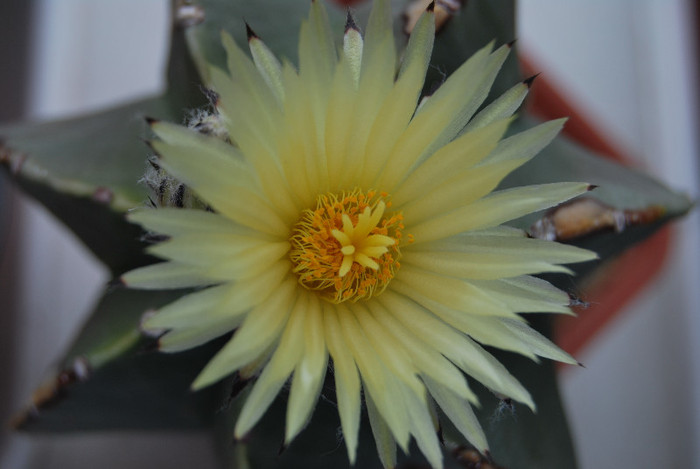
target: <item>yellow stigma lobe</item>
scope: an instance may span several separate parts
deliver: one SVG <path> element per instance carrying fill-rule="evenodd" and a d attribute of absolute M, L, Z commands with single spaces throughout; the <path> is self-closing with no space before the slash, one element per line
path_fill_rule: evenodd
<path fill-rule="evenodd" d="M 299 277 L 299 283 L 308 289 L 317 291 L 324 299 L 336 303 L 366 299 L 383 291 L 399 267 L 399 244 L 403 227 L 401 213 L 385 217 L 386 208 L 391 204 L 381 200 L 389 196 L 383 194 L 377 198 L 375 191 L 363 192 L 356 188 L 353 192 L 338 195 L 329 193 L 318 197 L 316 210 L 305 210 L 294 228 L 290 239 L 292 247 L 290 257 L 295 266 L 293 270 Z"/>

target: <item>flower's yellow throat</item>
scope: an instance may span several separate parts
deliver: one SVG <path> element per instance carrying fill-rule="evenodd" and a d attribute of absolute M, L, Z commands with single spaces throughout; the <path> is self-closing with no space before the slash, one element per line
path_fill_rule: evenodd
<path fill-rule="evenodd" d="M 290 257 L 294 265 L 293 271 L 299 276 L 299 283 L 307 289 L 316 291 L 325 299 L 334 303 L 367 299 L 380 293 L 384 290 L 400 266 L 400 246 L 403 227 L 403 216 L 400 212 L 387 215 L 386 210 L 391 206 L 386 193 L 378 194 L 374 191 L 364 192 L 356 188 L 353 192 L 338 194 L 329 193 L 318 197 L 316 209 L 306 209 L 292 231 Z"/>

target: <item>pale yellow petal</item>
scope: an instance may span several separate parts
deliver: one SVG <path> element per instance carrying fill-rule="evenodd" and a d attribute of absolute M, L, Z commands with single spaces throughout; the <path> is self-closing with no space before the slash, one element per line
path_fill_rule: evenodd
<path fill-rule="evenodd" d="M 357 89 L 359 83 L 361 68 L 364 43 L 361 33 L 353 26 L 354 21 L 351 16 L 351 12 L 348 12 L 348 18 L 351 24 L 347 24 L 343 40 L 343 58 L 347 61 L 354 84 Z"/>
<path fill-rule="evenodd" d="M 350 66 L 350 61 L 346 59 L 339 62 L 332 85 L 325 118 L 325 155 L 328 167 L 328 188 L 332 191 L 343 190 L 341 182 L 344 178 L 344 173 L 352 162 L 348 161 L 347 150 L 351 142 L 352 119 L 357 101 L 357 90 L 353 83 L 353 73 Z"/>
<path fill-rule="evenodd" d="M 259 376 L 265 366 L 269 361 L 273 353 L 278 345 L 277 341 L 270 343 L 261 353 L 239 369 L 237 374 L 240 379 L 245 380 L 249 380 Z"/>
<path fill-rule="evenodd" d="M 338 315 L 346 344 L 348 345 L 362 376 L 362 380 L 366 384 L 366 388 L 378 405 L 378 410 L 390 428 L 394 438 L 402 449 L 407 450 L 410 435 L 408 418 L 399 401 L 394 398 L 395 393 L 389 378 L 390 374 L 383 364 L 377 357 L 375 352 L 364 335 L 352 312 L 341 304 L 338 308 Z"/>
<path fill-rule="evenodd" d="M 276 138 L 282 125 L 282 115 L 278 112 L 266 117 L 273 120 L 266 125 L 259 125 L 256 119 L 256 114 L 259 110 L 254 101 L 254 96 L 240 89 L 224 71 L 212 68 L 211 75 L 216 90 L 229 89 L 230 91 L 221 96 L 217 107 L 227 125 L 233 141 L 240 149 L 242 154 L 246 155 L 248 164 L 255 168 L 255 177 L 250 181 L 256 181 L 269 200 L 274 201 L 274 205 L 278 211 L 280 216 L 286 217 L 297 215 L 294 209 L 295 200 L 290 195 L 289 182 L 283 177 L 278 165 L 280 157 L 277 152 Z M 236 93 L 243 95 L 238 97 Z"/>
<path fill-rule="evenodd" d="M 420 85 L 422 86 L 427 68 L 429 64 L 432 51 L 435 34 L 435 15 L 433 10 L 426 10 L 421 16 L 410 34 L 399 70 L 397 82 L 405 80 L 411 81 L 416 79 L 420 81 Z"/>
<path fill-rule="evenodd" d="M 537 357 L 528 346 L 524 346 L 523 342 L 515 337 L 511 332 L 504 324 L 504 320 L 520 323 L 524 322 L 516 319 L 491 317 L 464 314 L 460 312 L 443 307 L 436 304 L 432 310 L 435 315 L 453 327 L 468 335 L 481 344 L 519 353 L 533 360 L 537 361 Z"/>
<path fill-rule="evenodd" d="M 257 246 L 253 246 L 239 253 L 225 258 L 221 258 L 210 263 L 210 267 L 206 271 L 207 274 L 215 278 L 231 280 L 240 280 L 258 276 L 266 271 L 279 260 L 285 258 L 290 248 L 289 243 L 285 241 L 273 243 L 262 243 Z"/>
<path fill-rule="evenodd" d="M 197 390 L 212 384 L 250 362 L 277 340 L 279 334 L 286 323 L 291 307 L 294 303 L 297 292 L 294 280 L 289 279 L 280 285 L 278 292 L 251 310 L 243 323 L 234 336 L 215 356 L 206 366 L 198 376 L 192 385 L 193 389 Z"/>
<path fill-rule="evenodd" d="M 300 204 L 306 208 L 314 202 L 320 191 L 321 175 L 327 173 L 327 163 L 319 164 L 322 153 L 321 140 L 324 134 L 325 123 L 321 113 L 326 111 L 325 107 L 308 105 L 314 90 L 296 72 L 291 65 L 285 64 L 283 68 L 283 81 L 287 94 L 284 111 L 284 121 L 276 137 L 280 164 L 284 175 L 289 184 L 291 193 Z"/>
<path fill-rule="evenodd" d="M 492 318 L 453 314 L 443 311 L 436 311 L 437 315 L 450 324 L 467 334 L 483 345 L 492 346 L 515 352 L 534 360 L 538 361 L 537 356 L 551 359 L 571 364 L 577 363 L 575 359 L 555 345 L 551 341 L 528 326 L 525 322 L 506 318 Z"/>
<path fill-rule="evenodd" d="M 363 96 L 365 91 L 370 91 L 370 82 L 378 86 L 381 95 L 389 89 L 393 83 L 396 63 L 396 53 L 392 28 L 391 5 L 389 0 L 375 0 L 373 4 L 365 33 L 361 68 L 362 76 L 362 84 Z"/>
<path fill-rule="evenodd" d="M 217 69 L 212 68 L 211 73 L 212 82 L 219 95 L 217 106 L 225 115 L 230 122 L 229 131 L 230 136 L 247 153 L 247 142 L 249 138 L 254 138 L 263 144 L 274 134 L 275 126 L 279 123 L 280 111 L 277 99 L 260 74 L 254 63 L 227 33 L 222 33 L 222 43 L 227 54 L 227 64 L 230 75 L 224 76 L 215 73 Z"/>
<path fill-rule="evenodd" d="M 247 157 L 246 161 L 250 167 L 255 168 L 254 176 L 250 176 L 251 182 L 257 182 L 263 193 L 274 205 L 282 217 L 296 216 L 298 211 L 295 207 L 296 200 L 291 196 L 289 182 L 284 177 L 279 166 L 279 158 L 276 138 L 282 125 L 282 115 L 278 112 L 266 117 L 256 116 L 259 111 L 255 102 L 255 97 L 242 90 L 229 75 L 218 69 L 212 69 L 211 75 L 217 90 L 224 89 L 235 90 L 220 97 L 218 108 L 222 113 L 222 117 L 227 124 L 233 141 L 240 148 L 240 152 Z M 266 126 L 258 125 L 260 119 L 271 120 Z M 237 97 L 236 93 L 244 94 Z"/>
<path fill-rule="evenodd" d="M 231 185 L 247 187 L 252 187 L 254 177 L 241 151 L 237 148 L 213 136 L 204 134 L 183 126 L 163 121 L 153 121 L 151 125 L 151 129 L 161 142 L 168 144 L 165 148 L 171 149 L 177 153 L 172 158 L 184 160 L 183 164 L 212 166 L 215 171 L 222 171 L 227 174 Z"/>
<path fill-rule="evenodd" d="M 536 260 L 531 261 L 515 258 L 512 263 L 505 256 L 483 253 L 440 252 L 416 251 L 405 253 L 402 258 L 402 263 L 409 264 L 438 274 L 466 279 L 497 279 L 517 276 L 527 274 L 546 272 L 553 272 L 572 273 L 569 269 L 562 266 Z"/>
<path fill-rule="evenodd" d="M 351 121 L 350 130 L 352 137 L 347 144 L 345 161 L 352 163 L 346 165 L 345 169 L 338 184 L 344 188 L 358 186 L 358 177 L 363 172 L 364 164 L 364 157 L 368 139 L 378 113 L 393 85 L 396 72 L 396 53 L 391 23 L 391 9 L 389 0 L 376 0 L 373 5 L 367 27 L 363 45 L 360 78 L 354 112 L 348 116 Z"/>
<path fill-rule="evenodd" d="M 248 42 L 253 60 L 260 74 L 280 104 L 284 101 L 285 93 L 281 78 L 282 69 L 281 64 L 277 58 L 261 39 L 256 36 L 251 36 Z"/>
<path fill-rule="evenodd" d="M 336 314 L 332 306 L 323 304 L 324 321 L 323 319 L 327 345 L 333 361 L 333 367 L 336 386 L 336 392 L 339 416 L 350 463 L 354 465 L 357 450 L 361 403 L 360 398 L 360 379 L 354 359 L 348 348 L 343 337 L 341 327 Z"/>
<path fill-rule="evenodd" d="M 400 379 L 405 385 L 409 387 L 416 393 L 421 393 L 423 388 L 422 384 L 417 377 L 418 371 L 411 362 L 409 353 L 398 340 L 393 337 L 380 323 L 376 321 L 363 305 L 359 304 L 354 304 L 351 309 L 357 319 L 359 324 L 368 340 L 376 352 L 378 357 L 396 377 Z"/>
<path fill-rule="evenodd" d="M 239 157 L 232 146 L 224 143 L 213 137 L 204 135 L 187 128 L 162 122 L 158 122 L 152 125 L 153 131 L 163 139 L 150 142 L 152 147 L 160 157 L 158 164 L 164 167 L 170 175 L 175 177 L 203 195 L 212 195 L 213 191 L 206 186 L 220 188 L 250 188 L 254 187 L 250 182 L 255 180 L 246 162 Z M 175 129 L 183 135 L 177 135 L 177 138 L 170 138 L 176 133 Z"/>
<path fill-rule="evenodd" d="M 466 437 L 471 444 L 481 452 L 485 454 L 489 449 L 486 437 L 477 418 L 468 403 L 464 401 L 461 397 L 439 383 L 426 376 L 424 380 L 432 396 L 461 433 Z"/>
<path fill-rule="evenodd" d="M 162 156 L 159 163 L 169 174 L 188 185 L 203 199 L 224 215 L 239 223 L 272 235 L 286 235 L 287 228 L 275 208 L 254 189 L 248 188 L 249 184 L 236 185 L 240 173 L 232 158 L 215 160 L 186 147 L 169 144 L 163 141 L 154 141 L 151 146 Z"/>
<path fill-rule="evenodd" d="M 392 281 L 392 288 L 417 299 L 420 295 L 460 311 L 467 311 L 473 314 L 508 316 L 512 316 L 512 312 L 505 302 L 496 296 L 486 294 L 482 290 L 467 282 L 460 279 L 438 275 L 414 266 L 407 264 L 402 266 L 396 277 Z"/>
<path fill-rule="evenodd" d="M 529 87 L 525 82 L 521 82 L 511 88 L 493 101 L 474 116 L 464 128 L 461 133 L 475 130 L 491 123 L 508 117 L 513 115 L 528 94 Z"/>
<path fill-rule="evenodd" d="M 526 347 L 533 353 L 539 356 L 550 359 L 573 365 L 578 363 L 576 359 L 561 349 L 541 334 L 522 322 L 505 319 L 501 319 L 502 322 L 522 344 Z"/>
<path fill-rule="evenodd" d="M 159 351 L 171 353 L 187 350 L 203 344 L 230 332 L 240 325 L 242 321 L 242 316 L 232 316 L 228 317 L 221 317 L 213 319 L 202 318 L 196 325 L 188 326 L 182 329 L 175 329 L 168 332 L 159 339 Z"/>
<path fill-rule="evenodd" d="M 206 274 L 200 267 L 181 264 L 177 262 L 163 262 L 142 267 L 132 270 L 122 275 L 120 279 L 124 284 L 130 288 L 143 289 L 174 289 L 201 286 L 208 286 L 218 282 Z"/>
<path fill-rule="evenodd" d="M 401 262 L 406 262 L 431 271 L 445 275 L 474 279 L 496 279 L 543 272 L 569 272 L 566 268 L 557 264 L 577 263 L 594 259 L 598 256 L 593 252 L 572 246 L 526 237 L 523 231 L 506 240 L 501 236 L 479 235 L 460 235 L 440 241 L 419 244 L 404 252 Z"/>
<path fill-rule="evenodd" d="M 378 114 L 368 138 L 360 180 L 374 184 L 392 154 L 392 149 L 406 128 L 414 113 L 423 84 L 428 65 L 434 37 L 434 16 L 432 12 L 423 15 L 414 29 L 404 53 L 404 57 L 397 81 L 387 96 Z"/>
<path fill-rule="evenodd" d="M 393 437 L 390 429 L 386 422 L 380 413 L 371 395 L 365 387 L 365 400 L 367 404 L 367 409 L 370 423 L 380 459 L 385 469 L 393 469 L 396 465 L 396 442 Z"/>
<path fill-rule="evenodd" d="M 217 106 L 227 126 L 231 139 L 247 157 L 251 166 L 255 167 L 255 173 L 265 194 L 284 218 L 298 215 L 294 208 L 295 200 L 291 195 L 289 184 L 282 174 L 278 166 L 280 158 L 278 151 L 276 138 L 283 123 L 281 104 L 253 63 L 229 36 L 224 33 L 222 42 L 227 51 L 230 75 L 216 68 L 211 68 L 210 73 L 214 89 L 220 94 Z M 274 69 L 275 64 L 268 64 Z M 270 71 L 274 76 L 277 72 Z M 276 81 L 277 77 L 270 80 Z"/>
<path fill-rule="evenodd" d="M 409 414 L 411 425 L 411 431 L 421 452 L 423 453 L 433 469 L 440 469 L 443 467 L 442 458 L 442 453 L 437 435 L 437 429 L 434 425 L 425 396 L 425 390 L 422 395 L 417 395 L 409 388 L 401 386 L 400 388 L 403 399 L 405 410 Z"/>
<path fill-rule="evenodd" d="M 196 233 L 213 233 L 239 235 L 249 235 L 265 236 L 248 228 L 243 227 L 220 215 L 202 210 L 178 208 L 160 208 L 156 209 L 140 209 L 131 211 L 127 214 L 127 218 L 130 222 L 137 223 L 149 230 L 162 234 L 173 236 Z"/>
<path fill-rule="evenodd" d="M 589 191 L 589 185 L 585 183 L 553 183 L 547 184 L 526 186 L 495 192 L 480 200 L 459 209 L 446 213 L 438 214 L 433 218 L 410 228 L 410 232 L 415 236 L 415 243 L 432 241 L 445 238 L 466 231 L 491 227 L 514 219 L 524 215 L 551 207 Z"/>
<path fill-rule="evenodd" d="M 380 186 L 390 189 L 403 179 L 409 169 L 453 139 L 466 123 L 486 95 L 488 89 L 480 85 L 487 73 L 492 71 L 486 67 L 490 58 L 488 54 L 492 46 L 488 45 L 463 64 L 460 70 L 451 75 L 431 97 L 423 102 L 391 153 L 391 166 L 387 166 L 379 181 Z"/>
<path fill-rule="evenodd" d="M 464 206 L 492 192 L 507 175 L 528 160 L 521 159 L 519 160 L 510 160 L 495 164 L 481 166 L 465 170 L 443 180 L 440 185 L 434 188 L 426 187 L 425 195 L 398 208 L 403 212 L 405 219 L 417 224 L 422 222 L 434 216 L 436 212 L 447 212 Z"/>
<path fill-rule="evenodd" d="M 235 432 L 236 437 L 240 438 L 246 435 L 262 416 L 284 385 L 301 358 L 304 350 L 303 332 L 305 307 L 307 303 L 305 295 L 300 295 L 290 314 L 290 318 L 281 337 L 279 345 L 257 380 L 251 392 L 247 398 L 236 423 Z"/>
<path fill-rule="evenodd" d="M 314 1 L 311 5 L 309 19 L 302 23 L 299 42 L 299 67 L 300 73 L 309 83 L 313 87 L 328 88 L 337 60 L 337 55 L 332 32 L 324 2 Z M 322 89 L 317 89 L 319 97 L 325 96 Z"/>
<path fill-rule="evenodd" d="M 507 138 L 500 142 L 494 151 L 485 159 L 484 163 L 492 163 L 511 159 L 530 158 L 534 156 L 554 139 L 563 126 L 567 119 L 566 118 L 549 121 L 541 124 Z"/>
<path fill-rule="evenodd" d="M 569 308 L 570 298 L 567 293 L 555 287 L 545 280 L 530 276 L 521 276 L 512 278 L 496 280 L 470 280 L 469 283 L 488 295 L 496 296 L 514 311 L 521 312 L 553 312 L 567 314 L 572 314 Z"/>
<path fill-rule="evenodd" d="M 503 45 L 489 55 L 478 72 L 474 73 L 468 70 L 462 70 L 462 67 L 467 68 L 466 63 L 452 74 L 446 81 L 433 95 L 421 112 L 427 114 L 443 115 L 448 114 L 453 116 L 452 120 L 445 126 L 437 137 L 432 146 L 427 149 L 427 154 L 429 154 L 441 145 L 452 140 L 465 126 L 485 100 L 497 75 L 510 52 L 510 45 Z"/>
<path fill-rule="evenodd" d="M 490 153 L 496 146 L 510 124 L 510 119 L 505 119 L 493 123 L 478 130 L 465 134 L 439 150 L 409 174 L 403 182 L 397 180 L 397 186 L 387 186 L 387 191 L 393 194 L 392 199 L 396 207 L 400 207 L 407 202 L 423 197 L 427 193 L 439 186 L 441 182 L 451 175 L 465 170 L 475 165 Z"/>
<path fill-rule="evenodd" d="M 431 313 L 409 299 L 403 296 L 387 290 L 377 299 L 401 322 L 416 334 L 420 334 L 425 340 L 467 373 L 475 378 L 491 389 L 526 404 L 533 409 L 534 404 L 529 394 L 521 384 L 493 357 L 467 337 L 435 317 Z"/>
<path fill-rule="evenodd" d="M 469 388 L 461 372 L 436 350 L 424 341 L 422 337 L 414 334 L 401 323 L 395 319 L 393 314 L 387 312 L 384 306 L 375 301 L 367 304 L 376 320 L 382 324 L 395 338 L 399 340 L 415 365 L 422 374 L 430 376 L 444 386 L 450 389 L 463 399 L 478 403 L 477 397 Z"/>
<path fill-rule="evenodd" d="M 230 283 L 212 287 L 183 296 L 159 309 L 157 313 L 147 318 L 140 326 L 145 330 L 155 331 L 164 329 L 194 327 L 202 320 L 206 320 L 228 316 L 232 317 L 239 315 L 245 311 L 230 311 L 226 316 L 216 313 L 225 302 L 233 287 Z"/>
<path fill-rule="evenodd" d="M 294 99 L 299 103 L 294 112 L 290 113 L 290 99 L 287 100 L 286 119 L 294 119 L 301 130 L 298 136 L 303 137 L 304 153 L 296 156 L 296 161 L 301 155 L 306 161 L 307 179 L 312 188 L 317 188 L 319 192 L 326 192 L 325 185 L 328 174 L 324 140 L 326 120 L 325 116 L 337 60 L 337 54 L 329 21 L 323 2 L 312 2 L 308 21 L 302 23 L 299 41 L 299 85 L 294 90 L 290 89 L 289 94 L 295 93 Z"/>
<path fill-rule="evenodd" d="M 196 233 L 177 236 L 149 247 L 146 251 L 151 254 L 191 265 L 210 266 L 225 258 L 241 255 L 249 251 L 285 243 L 284 241 L 271 242 L 263 237 L 223 233 L 200 233 Z"/>
<path fill-rule="evenodd" d="M 286 259 L 282 259 L 270 267 L 260 275 L 244 279 L 233 283 L 232 287 L 221 304 L 216 310 L 218 314 L 234 314 L 239 311 L 244 311 L 260 303 L 277 291 L 283 281 L 289 273 L 290 269 L 290 262 Z"/>
<path fill-rule="evenodd" d="M 288 403 L 285 436 L 285 442 L 288 443 L 301 431 L 308 421 L 317 402 L 326 373 L 328 358 L 325 341 L 323 319 L 320 300 L 316 295 L 300 295 L 308 298 L 305 312 L 303 342 L 304 351 L 301 359 L 295 369 Z"/>

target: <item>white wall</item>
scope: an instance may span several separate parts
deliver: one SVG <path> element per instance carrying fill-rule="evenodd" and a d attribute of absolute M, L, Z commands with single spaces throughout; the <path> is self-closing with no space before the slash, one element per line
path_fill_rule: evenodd
<path fill-rule="evenodd" d="M 33 119 L 52 119 L 80 114 L 159 92 L 164 86 L 163 73 L 167 54 L 169 0 L 122 0 L 116 1 L 74 0 L 40 0 L 37 4 L 34 28 L 35 38 L 30 88 L 28 116 Z M 46 376 L 47 372 L 68 346 L 108 280 L 108 272 L 80 243 L 76 238 L 41 206 L 27 197 L 19 196 L 12 223 L 19 235 L 17 280 L 19 284 L 15 347 L 12 353 L 17 363 L 16 374 L 8 383 L 12 386 L 13 408 L 17 409 Z M 101 434 L 58 436 L 12 435 L 0 455 L 0 467 L 14 469 L 22 468 L 53 469 L 99 467 L 105 469 L 168 467 L 175 468 L 212 467 L 214 458 L 208 439 L 198 435 L 147 434 L 133 432 L 129 434 Z"/>
<path fill-rule="evenodd" d="M 547 78 L 557 83 L 596 124 L 650 172 L 676 189 L 698 197 L 697 95 L 697 54 L 689 1 L 675 0 L 610 1 L 596 0 L 519 0 L 519 45 L 539 63 Z M 676 226 L 671 256 L 657 279 L 577 357 L 586 364 L 586 369 L 568 369 L 562 376 L 563 390 L 583 469 L 606 467 L 656 468 L 661 467 L 700 467 L 700 337 L 699 251 L 700 225 L 697 211 Z"/>

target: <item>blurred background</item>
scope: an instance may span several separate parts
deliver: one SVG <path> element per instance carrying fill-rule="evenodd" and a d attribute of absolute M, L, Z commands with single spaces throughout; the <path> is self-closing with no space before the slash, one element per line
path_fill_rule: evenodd
<path fill-rule="evenodd" d="M 697 201 L 700 176 L 698 156 L 698 4 L 690 0 L 519 0 L 518 5 L 518 46 L 534 67 L 559 89 L 599 130 L 648 172 Z M 616 467 L 657 468 L 661 467 L 700 468 L 700 241 L 700 216 L 697 210 L 673 227 L 671 252 L 653 281 L 599 332 L 576 357 L 587 367 L 561 369 L 560 381 L 582 469 Z M 67 117 L 133 100 L 162 90 L 168 38 L 169 0 L 3 0 L 0 6 L 0 122 Z M 42 207 L 13 190 L 4 178 L 0 179 L 0 329 L 0 419 L 4 422 L 21 406 L 68 345 L 108 279 L 106 270 Z M 56 436 L 0 434 L 0 468 L 32 468 L 215 467 L 214 451 L 203 435 L 142 433 Z"/>

